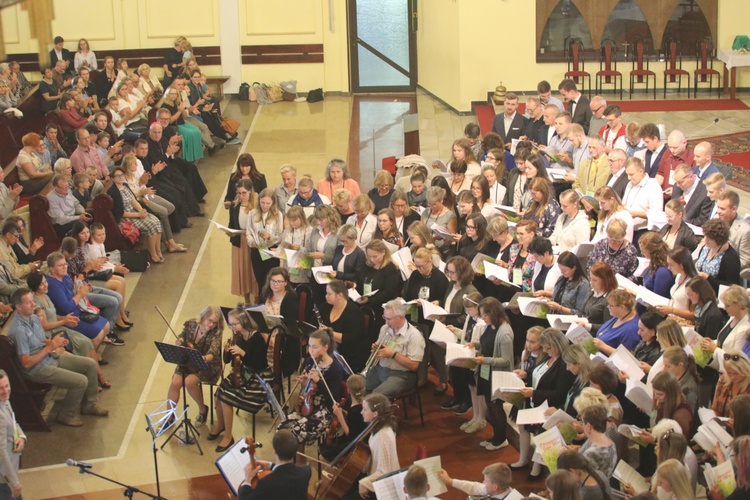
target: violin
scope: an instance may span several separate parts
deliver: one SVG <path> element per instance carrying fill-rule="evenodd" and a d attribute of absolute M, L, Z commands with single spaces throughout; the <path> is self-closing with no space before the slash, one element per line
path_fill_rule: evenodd
<path fill-rule="evenodd" d="M 309 375 L 309 370 L 308 373 L 308 378 L 304 386 L 301 391 L 297 411 L 298 413 L 306 417 L 310 415 L 314 412 L 314 397 L 317 391 L 317 384 Z"/>
<path fill-rule="evenodd" d="M 255 453 L 255 448 L 262 448 L 262 443 L 256 443 L 252 437 L 248 436 L 245 439 L 245 441 L 247 446 L 240 449 L 240 453 L 248 452 L 250 457 L 250 464 L 253 469 L 257 468 Z M 257 486 L 257 482 L 261 479 L 267 476 L 273 472 L 271 471 L 259 471 L 251 481 L 251 486 L 253 489 Z"/>
<path fill-rule="evenodd" d="M 166 318 L 158 306 L 154 306 L 158 313 L 166 324 L 173 335 L 177 340 L 183 340 L 183 345 L 191 349 L 196 349 L 195 344 L 185 336 L 184 331 L 182 336 L 178 336 L 167 319 Z"/>
<path fill-rule="evenodd" d="M 325 443 L 328 447 L 332 445 L 338 431 L 341 427 L 338 417 L 334 416 L 332 419 L 328 429 L 326 432 L 326 439 Z M 342 409 L 347 400 L 347 398 L 342 398 L 339 405 Z"/>

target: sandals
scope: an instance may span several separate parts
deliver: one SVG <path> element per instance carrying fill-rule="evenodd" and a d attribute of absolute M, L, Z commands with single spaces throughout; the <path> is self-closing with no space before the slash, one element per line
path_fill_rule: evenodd
<path fill-rule="evenodd" d="M 103 389 L 109 389 L 111 388 L 111 384 L 105 379 L 106 380 L 99 380 L 98 383 L 99 387 Z"/>
<path fill-rule="evenodd" d="M 166 250 L 170 253 L 182 253 L 187 251 L 187 247 L 181 244 L 178 244 L 173 247 L 170 247 Z"/>

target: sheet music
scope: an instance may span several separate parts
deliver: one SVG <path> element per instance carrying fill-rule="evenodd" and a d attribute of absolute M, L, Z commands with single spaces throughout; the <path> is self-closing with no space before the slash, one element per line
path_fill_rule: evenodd
<path fill-rule="evenodd" d="M 484 266 L 485 274 L 486 278 L 496 278 L 500 280 L 504 283 L 514 286 L 518 288 L 522 288 L 519 285 L 512 283 L 507 269 L 495 264 L 491 262 L 485 262 Z"/>
<path fill-rule="evenodd" d="M 639 286 L 632 281 L 618 273 L 616 276 L 618 286 L 625 289 L 633 292 L 637 294 L 638 292 Z"/>
<path fill-rule="evenodd" d="M 549 322 L 552 327 L 557 329 L 564 330 L 573 324 L 578 320 L 586 320 L 586 318 L 582 318 L 575 315 L 548 314 L 546 318 Z"/>
<path fill-rule="evenodd" d="M 571 422 L 575 422 L 575 419 L 568 414 L 562 409 L 558 409 L 558 410 L 547 418 L 547 421 L 543 425 L 544 428 L 548 430 L 560 424 Z"/>
<path fill-rule="evenodd" d="M 238 229 L 231 229 L 211 219 L 209 219 L 219 230 L 230 236 L 240 235 L 245 231 Z"/>
<path fill-rule="evenodd" d="M 469 347 L 456 343 L 446 343 L 446 364 L 455 366 L 459 366 L 467 361 L 472 361 L 476 354 L 474 347 Z"/>
<path fill-rule="evenodd" d="M 526 387 L 524 383 L 514 372 L 499 371 L 493 371 L 491 380 L 493 391 L 496 392 L 517 392 L 513 390 Z"/>
<path fill-rule="evenodd" d="M 544 401 L 539 407 L 527 409 L 519 410 L 516 421 L 517 425 L 543 424 L 546 420 L 545 412 L 549 407 L 547 401 Z"/>
<path fill-rule="evenodd" d="M 632 486 L 636 493 L 648 492 L 650 489 L 649 485 L 646 481 L 637 471 L 624 461 L 620 460 L 617 465 L 613 475 L 613 477 L 617 479 L 624 484 L 629 484 Z"/>
<path fill-rule="evenodd" d="M 247 446 L 244 439 L 240 439 L 228 450 L 216 460 L 215 464 L 230 488 L 235 495 L 237 495 L 239 487 L 245 478 L 245 467 L 250 461 L 250 454 L 246 452 L 241 454 L 240 449 Z"/>
<path fill-rule="evenodd" d="M 645 376 L 645 372 L 640 368 L 639 363 L 633 355 L 621 344 L 609 357 L 609 361 L 615 365 L 620 370 L 628 374 L 630 378 L 640 381 Z"/>
<path fill-rule="evenodd" d="M 443 308 L 437 305 L 433 304 L 428 300 L 422 300 L 421 303 L 423 311 L 423 315 L 426 319 L 430 320 L 434 320 L 435 317 L 457 315 L 457 314 L 449 312 Z"/>
<path fill-rule="evenodd" d="M 441 322 L 439 320 L 435 320 L 435 323 L 431 333 L 429 339 L 439 345 L 444 346 L 448 343 L 456 343 L 457 339 L 455 335 Z"/>
<path fill-rule="evenodd" d="M 648 269 L 650 265 L 650 260 L 643 257 L 637 257 L 638 262 L 638 266 L 634 274 L 635 277 L 642 277 Z"/>
<path fill-rule="evenodd" d="M 396 474 L 386 476 L 373 482 L 373 486 L 377 499 L 392 500 L 406 500 L 406 495 L 403 488 L 404 478 L 407 472 L 405 470 Z"/>
<path fill-rule="evenodd" d="M 407 247 L 405 247 L 392 254 L 392 259 L 399 269 L 401 273 L 404 280 L 408 280 L 414 270 L 409 269 L 408 265 L 413 262 L 413 261 L 410 249 Z"/>
<path fill-rule="evenodd" d="M 436 496 L 448 491 L 447 487 L 439 478 L 438 473 L 442 468 L 440 455 L 415 461 L 414 464 L 419 465 L 424 468 L 427 474 L 429 489 L 429 496 Z"/>
<path fill-rule="evenodd" d="M 363 297 L 368 297 L 373 295 L 379 291 L 380 290 L 374 290 L 368 293 L 360 295 L 356 289 L 357 288 L 349 288 L 348 291 L 348 295 L 351 300 L 356 301 L 360 298 Z"/>

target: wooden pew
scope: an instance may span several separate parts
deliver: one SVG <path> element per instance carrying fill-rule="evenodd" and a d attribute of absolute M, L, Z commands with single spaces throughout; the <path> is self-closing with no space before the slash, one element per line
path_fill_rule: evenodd
<path fill-rule="evenodd" d="M 49 202 L 45 195 L 40 194 L 32 197 L 29 203 L 32 241 L 41 236 L 44 240 L 44 245 L 36 252 L 35 257 L 41 260 L 45 259 L 49 254 L 58 250 L 61 244 L 61 239 L 57 234 L 51 221 L 48 215 L 49 207 Z"/>
<path fill-rule="evenodd" d="M 111 197 L 105 193 L 100 193 L 93 201 L 93 205 L 94 213 L 93 218 L 94 222 L 99 222 L 105 226 L 106 234 L 105 247 L 107 251 L 132 249 L 134 245 L 131 240 L 123 235 L 112 213 L 113 201 Z"/>

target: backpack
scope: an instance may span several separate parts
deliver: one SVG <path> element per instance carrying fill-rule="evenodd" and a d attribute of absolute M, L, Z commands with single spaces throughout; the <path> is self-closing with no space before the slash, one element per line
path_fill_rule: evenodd
<path fill-rule="evenodd" d="M 240 85 L 239 92 L 239 100 L 248 101 L 250 100 L 250 86 L 248 83 L 244 82 Z"/>

